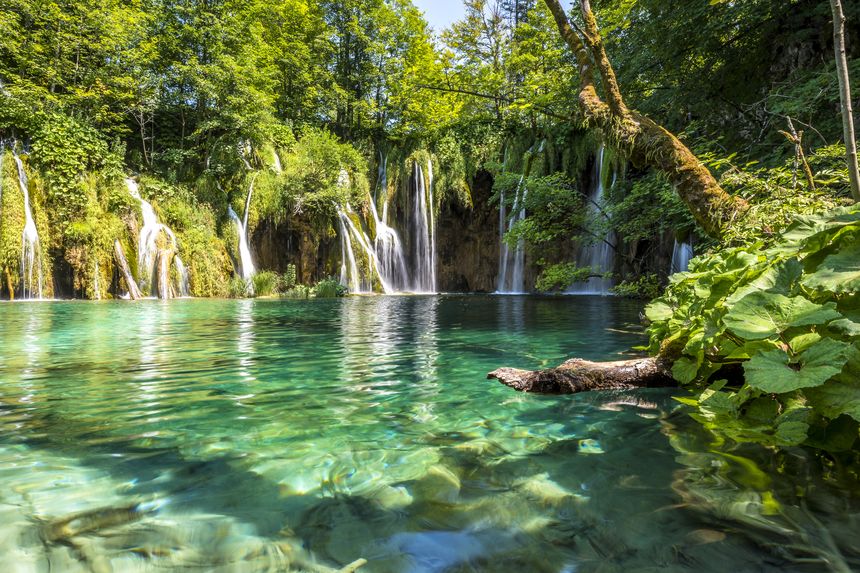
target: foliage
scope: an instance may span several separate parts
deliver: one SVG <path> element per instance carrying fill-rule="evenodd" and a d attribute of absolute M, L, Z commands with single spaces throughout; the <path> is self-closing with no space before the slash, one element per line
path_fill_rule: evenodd
<path fill-rule="evenodd" d="M 286 290 L 281 293 L 281 298 L 294 299 L 309 299 L 313 294 L 313 288 L 305 285 L 295 285 L 295 286 Z"/>
<path fill-rule="evenodd" d="M 252 291 L 255 297 L 266 297 L 278 294 L 278 285 L 279 277 L 276 272 L 268 271 L 261 271 L 252 276 L 251 280 L 252 286 Z"/>
<path fill-rule="evenodd" d="M 342 285 L 336 278 L 330 277 L 320 281 L 313 286 L 312 291 L 312 296 L 315 298 L 333 298 L 346 296 L 348 292 L 347 286 Z"/>
<path fill-rule="evenodd" d="M 288 264 L 286 270 L 280 280 L 279 290 L 282 292 L 288 291 L 296 286 L 297 282 L 297 270 L 295 264 Z"/>
<path fill-rule="evenodd" d="M 633 280 L 624 280 L 610 289 L 613 294 L 624 297 L 652 300 L 658 297 L 663 291 L 663 284 L 659 275 L 654 273 L 648 273 L 640 276 Z"/>
<path fill-rule="evenodd" d="M 857 262 L 860 258 L 860 208 L 850 207 L 799 217 L 771 244 L 729 248 L 693 260 L 690 272 L 675 274 L 665 294 L 647 307 L 651 351 L 674 359 L 673 376 L 680 382 L 701 389 L 697 397 L 686 401 L 699 407 L 698 419 L 736 440 L 781 444 L 806 443 L 826 448 L 848 447 L 855 440 L 860 416 L 860 387 L 857 382 L 860 369 L 860 303 L 857 294 L 860 284 Z M 743 379 L 733 374 L 732 367 L 743 369 Z M 854 420 L 847 425 L 842 415 Z"/>
<path fill-rule="evenodd" d="M 249 281 L 239 276 L 235 276 L 230 279 L 228 286 L 227 293 L 228 298 L 246 298 L 252 295 L 252 283 Z"/>

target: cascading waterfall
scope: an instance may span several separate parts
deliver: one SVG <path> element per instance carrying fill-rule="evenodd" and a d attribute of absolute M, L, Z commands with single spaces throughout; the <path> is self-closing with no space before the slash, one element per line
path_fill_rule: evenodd
<path fill-rule="evenodd" d="M 579 267 L 590 267 L 595 274 L 603 274 L 612 271 L 614 260 L 613 233 L 610 229 L 594 243 L 583 246 L 580 250 Z M 594 176 L 594 183 L 588 197 L 587 211 L 590 219 L 608 218 L 602 209 L 605 192 L 604 183 L 606 174 L 605 169 L 609 168 L 605 161 L 605 146 L 601 145 L 597 155 Z M 566 292 L 570 294 L 608 295 L 612 284 L 612 279 L 600 277 L 592 277 L 585 281 L 576 283 Z M 613 172 L 612 185 L 617 175 Z"/>
<path fill-rule="evenodd" d="M 138 241 L 138 284 L 144 292 L 148 287 L 150 293 L 155 293 L 162 298 L 170 298 L 170 287 L 169 270 L 171 259 L 177 272 L 179 280 L 174 290 L 182 296 L 187 296 L 187 273 L 183 263 L 176 255 L 178 244 L 175 234 L 169 227 L 160 223 L 152 205 L 141 197 L 138 184 L 134 179 L 126 178 L 126 185 L 131 196 L 139 203 L 143 220 L 143 225 L 140 230 Z M 169 244 L 167 248 L 160 247 L 158 241 L 161 236 L 165 236 Z"/>
<path fill-rule="evenodd" d="M 178 277 L 178 292 L 179 296 L 185 298 L 190 296 L 190 283 L 187 269 L 184 263 L 178 255 L 174 258 L 174 262 Z"/>
<path fill-rule="evenodd" d="M 679 243 L 677 238 L 674 243 L 671 266 L 670 269 L 670 275 L 675 273 L 688 271 L 690 261 L 694 255 L 693 246 L 689 240 L 684 241 Z"/>
<path fill-rule="evenodd" d="M 392 291 L 401 291 L 408 288 L 409 282 L 406 260 L 401 242 L 398 233 L 386 223 L 388 203 L 387 192 L 387 177 L 386 166 L 387 162 L 384 158 L 380 163 L 380 171 L 378 179 L 380 183 L 377 189 L 377 196 L 370 203 L 371 213 L 376 231 L 376 235 L 373 246 L 380 276 L 383 284 L 387 284 Z M 383 210 L 383 218 L 379 216 L 377 208 L 378 193 L 380 189 L 385 196 Z"/>
<path fill-rule="evenodd" d="M 499 271 L 497 286 L 497 293 L 502 294 L 518 294 L 524 292 L 524 243 L 522 239 L 518 240 L 516 247 L 512 253 L 504 239 L 505 233 L 510 232 L 516 223 L 525 219 L 526 214 L 525 203 L 527 196 L 527 189 L 524 183 L 525 173 L 520 178 L 516 188 L 515 198 L 510 220 L 507 219 L 504 190 L 500 198 L 499 238 L 500 248 Z"/>
<path fill-rule="evenodd" d="M 412 278 L 411 290 L 418 293 L 433 293 L 436 289 L 435 236 L 433 216 L 432 173 L 432 162 L 428 162 L 428 168 L 431 175 L 429 191 L 422 166 L 416 164 L 414 168 L 415 184 L 413 189 L 411 222 L 412 238 L 412 249 L 414 265 L 414 274 Z"/>
<path fill-rule="evenodd" d="M 14 153 L 19 179 L 19 185 L 23 195 L 25 218 L 25 223 L 22 235 L 21 269 L 22 299 L 43 298 L 42 256 L 38 232 L 33 217 L 30 204 L 28 185 L 28 179 L 22 161 L 18 155 Z M 34 285 L 34 269 L 36 277 Z"/>
<path fill-rule="evenodd" d="M 341 280 L 342 284 L 348 285 L 353 292 L 362 293 L 368 293 L 373 291 L 373 277 L 378 278 L 384 293 L 390 294 L 396 291 L 388 282 L 382 271 L 375 247 L 365 232 L 355 224 L 349 215 L 354 213 L 348 203 L 345 211 L 338 208 L 341 234 L 342 266 L 341 271 Z M 358 245 L 367 260 L 367 271 L 363 276 L 360 272 L 355 257 L 354 243 Z M 349 261 L 349 269 L 344 265 L 347 260 Z"/>
<path fill-rule="evenodd" d="M 282 174 L 283 170 L 282 164 L 277 150 L 273 149 L 272 151 L 273 159 L 273 170 L 278 174 Z"/>
<path fill-rule="evenodd" d="M 228 205 L 228 214 L 230 218 L 235 224 L 239 238 L 240 272 L 243 279 L 248 280 L 257 272 L 254 264 L 249 245 L 247 234 L 247 227 L 249 211 L 254 188 L 254 178 L 252 178 L 246 200 L 245 207 L 244 219 L 240 219 L 231 206 Z"/>

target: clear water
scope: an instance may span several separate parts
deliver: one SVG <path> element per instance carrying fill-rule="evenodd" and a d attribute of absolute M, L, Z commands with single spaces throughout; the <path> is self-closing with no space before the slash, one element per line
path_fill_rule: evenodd
<path fill-rule="evenodd" d="M 780 451 L 719 444 L 679 409 L 670 390 L 550 397 L 522 395 L 484 378 L 500 364 L 532 368 L 551 366 L 570 356 L 610 360 L 640 341 L 637 303 L 598 297 L 426 296 L 304 301 L 197 300 L 4 304 L 0 314 L 0 571 L 329 571 L 364 557 L 370 572 L 841 571 L 860 565 L 856 468 L 829 457 L 825 464 L 803 449 Z"/>

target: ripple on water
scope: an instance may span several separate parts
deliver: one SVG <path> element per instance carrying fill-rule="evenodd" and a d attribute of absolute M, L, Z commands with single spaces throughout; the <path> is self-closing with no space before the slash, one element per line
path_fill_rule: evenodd
<path fill-rule="evenodd" d="M 115 570 L 322 570 L 367 557 L 369 571 L 561 571 L 752 570 L 815 571 L 826 560 L 858 566 L 856 533 L 857 496 L 801 449 L 785 455 L 745 446 L 724 456 L 701 429 L 678 412 L 670 390 L 560 397 L 523 396 L 484 379 L 485 373 L 503 364 L 532 368 L 553 365 L 572 356 L 606 360 L 641 342 L 636 325 L 639 305 L 609 297 L 564 297 L 415 296 L 306 301 L 143 301 L 136 303 L 0 305 L 0 429 L 0 571 L 89 570 L 110 566 Z M 755 479 L 738 479 L 740 467 L 763 467 Z M 807 471 L 784 474 L 769 469 L 793 464 Z M 821 538 L 817 551 L 797 548 Z M 807 488 L 801 505 L 797 488 Z"/>

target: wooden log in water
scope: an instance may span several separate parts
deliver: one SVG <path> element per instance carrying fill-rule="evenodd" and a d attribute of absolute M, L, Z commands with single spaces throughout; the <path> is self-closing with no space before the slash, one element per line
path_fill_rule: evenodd
<path fill-rule="evenodd" d="M 127 261 L 122 245 L 119 240 L 115 240 L 114 247 L 114 255 L 121 272 L 127 285 L 129 295 L 132 300 L 137 300 L 143 297 L 134 279 Z"/>
<path fill-rule="evenodd" d="M 521 392 L 552 394 L 568 394 L 596 390 L 619 390 L 646 387 L 664 387 L 677 385 L 671 375 L 671 362 L 653 357 L 646 357 L 629 360 L 608 362 L 594 362 L 581 359 L 571 359 L 554 368 L 533 371 L 510 368 L 500 368 L 488 374 L 488 379 L 494 379 Z"/>

